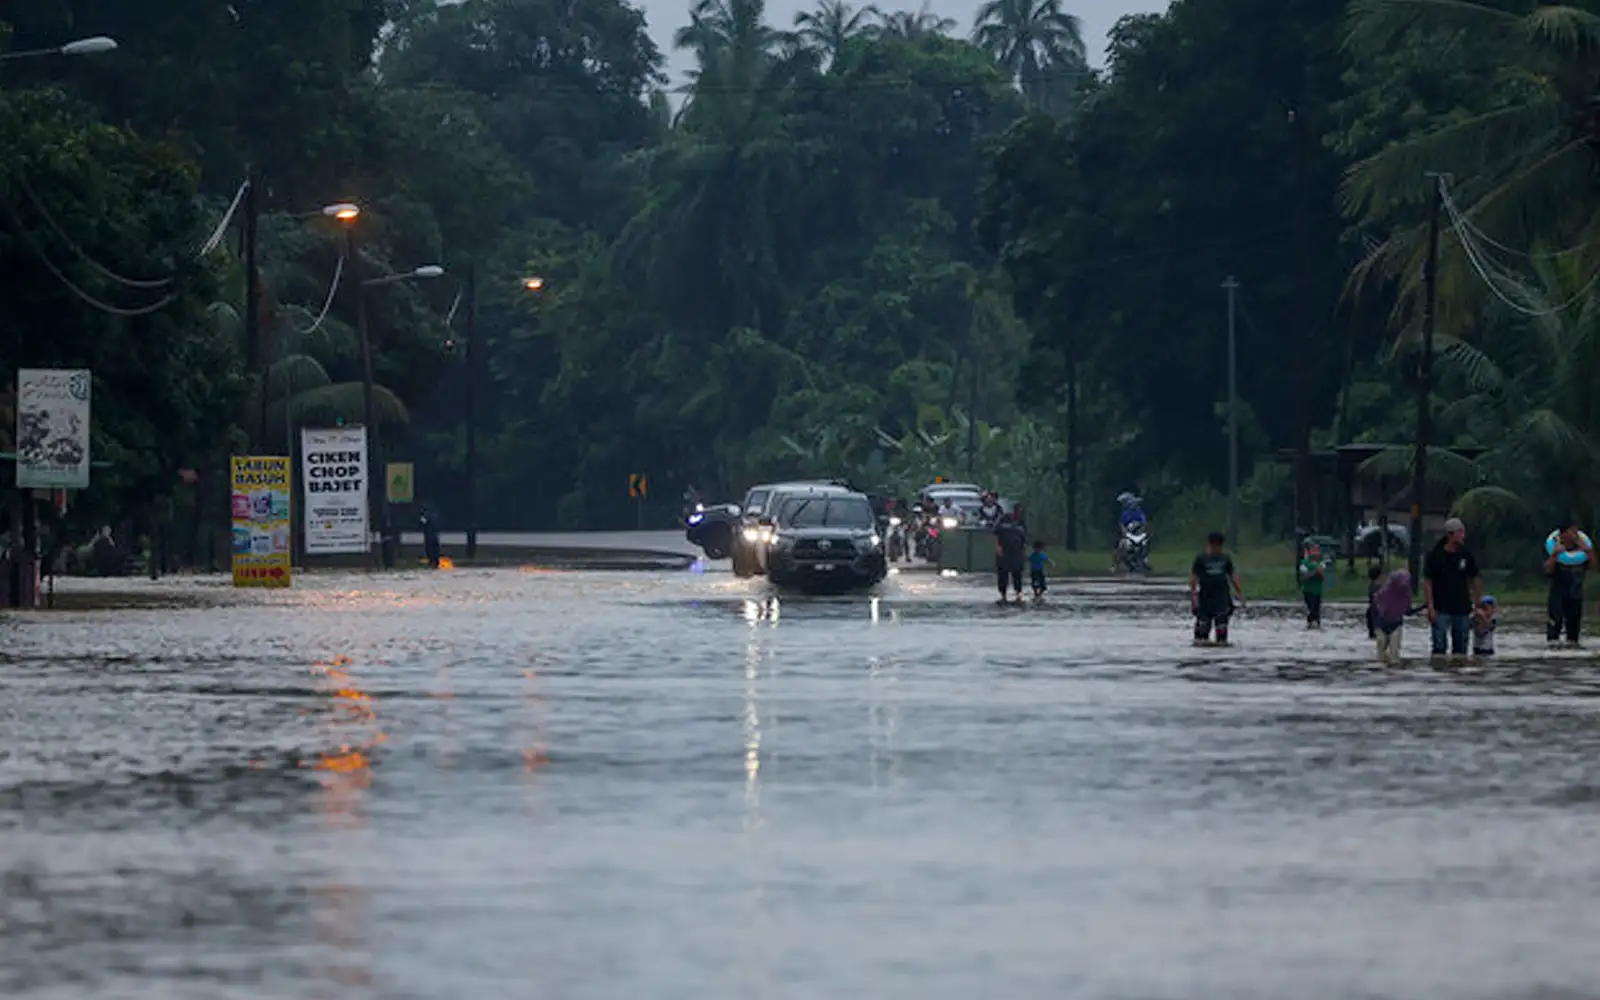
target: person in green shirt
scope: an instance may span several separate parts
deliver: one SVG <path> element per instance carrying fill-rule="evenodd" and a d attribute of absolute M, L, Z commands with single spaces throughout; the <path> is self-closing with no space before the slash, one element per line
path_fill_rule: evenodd
<path fill-rule="evenodd" d="M 1321 628 L 1321 606 L 1325 583 L 1325 570 L 1319 546 L 1315 543 L 1309 543 L 1306 547 L 1297 567 L 1296 574 L 1307 611 L 1307 629 L 1317 629 Z"/>

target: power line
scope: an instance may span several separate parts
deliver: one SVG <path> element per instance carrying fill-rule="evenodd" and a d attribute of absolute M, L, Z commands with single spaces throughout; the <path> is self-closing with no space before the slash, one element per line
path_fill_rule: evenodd
<path fill-rule="evenodd" d="M 304 330 L 299 332 L 299 336 L 307 336 L 315 332 L 322 324 L 329 314 L 342 278 L 344 267 L 345 257 L 341 254 L 337 261 L 335 273 L 330 284 L 321 312 L 317 315 L 311 326 Z"/>
<path fill-rule="evenodd" d="M 151 314 L 169 305 L 178 298 L 176 294 L 170 294 L 148 306 L 136 308 L 118 307 L 105 302 L 85 291 L 73 282 L 52 262 L 18 217 L 13 205 L 8 200 L 3 202 L 6 214 L 12 225 L 13 230 L 45 268 L 65 287 L 83 302 L 104 313 L 125 317 L 136 317 Z"/>
<path fill-rule="evenodd" d="M 105 278 L 131 288 L 154 289 L 168 287 L 173 283 L 171 278 L 148 280 L 130 279 L 120 275 L 94 260 L 85 250 L 68 235 L 47 210 L 22 172 L 18 171 L 15 176 L 28 199 L 44 222 L 69 249 L 93 270 Z"/>
<path fill-rule="evenodd" d="M 248 178 L 240 184 L 233 199 L 220 222 L 198 252 L 197 257 L 204 257 L 215 251 L 221 243 L 236 212 L 251 183 Z"/>
<path fill-rule="evenodd" d="M 1497 266 L 1477 243 L 1473 231 L 1464 222 L 1464 217 L 1444 182 L 1441 178 L 1442 200 L 1454 230 L 1473 269 L 1497 299 L 1518 313 L 1535 318 L 1547 317 L 1566 311 L 1584 299 L 1600 279 L 1600 271 L 1596 272 L 1576 294 L 1558 305 L 1541 308 L 1534 308 L 1514 300 L 1502 290 L 1496 276 L 1528 302 L 1538 301 L 1543 297 L 1531 291 L 1514 276 L 1502 269 L 1493 274 Z"/>

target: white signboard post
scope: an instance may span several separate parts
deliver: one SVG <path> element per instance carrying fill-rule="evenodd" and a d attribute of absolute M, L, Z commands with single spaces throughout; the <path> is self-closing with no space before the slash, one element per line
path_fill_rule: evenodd
<path fill-rule="evenodd" d="M 23 489 L 82 489 L 88 487 L 90 464 L 90 403 L 91 383 L 90 370 L 20 369 L 18 375 L 16 486 Z"/>
<path fill-rule="evenodd" d="M 368 552 L 370 545 L 368 507 L 367 435 L 364 426 L 329 429 L 302 429 L 302 474 L 299 481 L 304 484 L 304 551 L 309 555 Z"/>

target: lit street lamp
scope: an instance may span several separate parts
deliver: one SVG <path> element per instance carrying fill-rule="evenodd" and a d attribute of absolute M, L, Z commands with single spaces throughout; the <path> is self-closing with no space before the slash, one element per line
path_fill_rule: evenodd
<path fill-rule="evenodd" d="M 438 265 L 423 265 L 406 272 L 367 279 L 360 279 L 360 261 L 357 253 L 354 225 L 347 227 L 347 266 L 351 268 L 356 279 L 357 328 L 363 371 L 363 422 L 367 434 L 369 519 L 379 525 L 379 550 L 377 557 L 384 569 L 392 567 L 393 554 L 388 547 L 390 520 L 386 499 L 379 490 L 371 488 L 373 477 L 382 474 L 382 453 L 378 427 L 374 419 L 373 402 L 374 377 L 365 296 L 366 288 L 403 281 L 434 279 L 445 275 L 445 269 Z M 355 215 L 345 216 L 335 212 L 330 214 L 347 222 L 353 221 Z"/>
<path fill-rule="evenodd" d="M 115 40 L 106 36 L 95 36 L 69 42 L 59 47 L 0 53 L 0 61 L 8 61 L 33 57 L 56 56 L 78 56 L 99 54 L 115 50 L 118 46 Z"/>
<path fill-rule="evenodd" d="M 476 341 L 477 290 L 475 266 L 469 262 L 466 267 L 463 292 L 466 307 L 465 348 L 466 380 L 465 407 L 465 465 L 464 469 L 466 542 L 465 555 L 468 560 L 474 559 L 477 551 L 476 495 L 475 482 L 476 468 L 477 420 L 476 397 L 478 379 Z M 545 282 L 541 276 L 525 276 L 520 281 L 522 288 L 529 292 L 537 293 L 543 290 Z"/>

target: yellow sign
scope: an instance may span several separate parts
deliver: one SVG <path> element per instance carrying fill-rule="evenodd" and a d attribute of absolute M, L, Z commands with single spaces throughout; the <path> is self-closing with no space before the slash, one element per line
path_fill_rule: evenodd
<path fill-rule="evenodd" d="M 643 499 L 647 497 L 648 491 L 647 477 L 643 474 L 630 474 L 628 482 L 629 484 L 629 497 L 637 499 Z"/>
<path fill-rule="evenodd" d="M 290 512 L 290 458 L 278 456 L 233 456 L 231 460 L 232 526 L 231 540 L 233 579 L 235 587 L 288 587 L 291 583 L 292 566 Z"/>
<path fill-rule="evenodd" d="M 414 501 L 414 473 L 413 464 L 408 462 L 391 462 L 386 465 L 386 493 L 388 502 L 392 504 L 408 504 Z"/>

